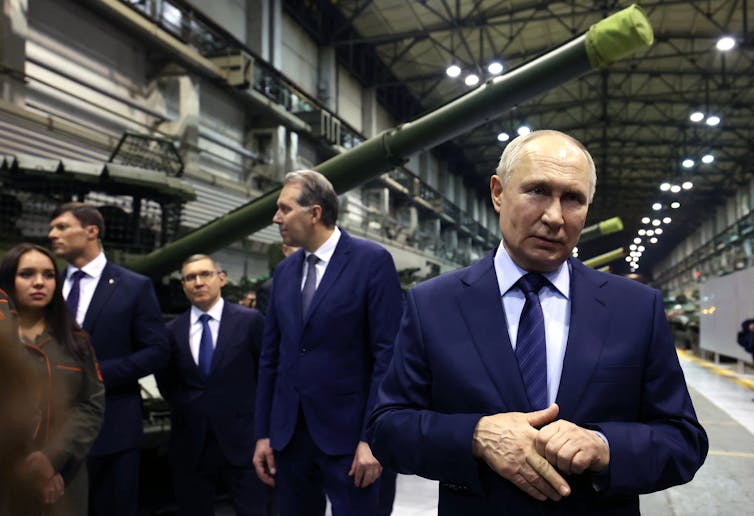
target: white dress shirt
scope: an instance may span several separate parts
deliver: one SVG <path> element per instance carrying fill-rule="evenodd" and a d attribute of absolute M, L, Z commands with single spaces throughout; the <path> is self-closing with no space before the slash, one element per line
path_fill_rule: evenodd
<path fill-rule="evenodd" d="M 306 260 L 310 254 L 314 254 L 319 260 L 315 266 L 317 274 L 315 287 L 318 287 L 325 273 L 327 267 L 330 261 L 341 236 L 341 232 L 336 225 L 333 232 L 327 240 L 313 253 L 305 252 L 305 258 L 303 268 L 301 287 L 302 291 L 306 280 L 308 267 L 308 263 Z"/>
<path fill-rule="evenodd" d="M 79 300 L 75 317 L 77 323 L 82 326 L 88 309 L 95 291 L 107 262 L 104 252 L 101 251 L 99 255 L 80 269 L 85 275 L 79 280 Z M 69 264 L 66 270 L 66 277 L 63 286 L 63 296 L 67 299 L 73 283 L 72 276 L 77 268 Z"/>
<path fill-rule="evenodd" d="M 190 349 L 194 362 L 198 365 L 199 350 L 203 329 L 202 322 L 198 319 L 204 312 L 192 304 L 190 315 L 189 338 Z M 208 323 L 212 337 L 212 341 L 213 351 L 217 346 L 217 341 L 222 313 L 224 306 L 224 299 L 222 297 L 206 312 L 210 317 Z"/>
<path fill-rule="evenodd" d="M 543 286 L 539 292 L 539 296 L 545 322 L 545 329 L 547 361 L 547 381 L 548 405 L 556 401 L 562 371 L 570 324 L 570 269 L 566 261 L 557 270 L 543 275 L 549 280 L 550 285 Z M 501 241 L 494 258 L 494 266 L 505 313 L 508 332 L 514 351 L 515 351 L 519 321 L 525 301 L 524 293 L 514 284 L 528 272 L 515 264 Z"/>

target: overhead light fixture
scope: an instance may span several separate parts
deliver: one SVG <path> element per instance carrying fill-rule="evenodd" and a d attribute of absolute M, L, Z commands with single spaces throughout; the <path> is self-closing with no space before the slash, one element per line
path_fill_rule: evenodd
<path fill-rule="evenodd" d="M 728 36 L 723 36 L 718 40 L 716 44 L 716 48 L 721 51 L 728 51 L 734 48 L 736 44 L 735 38 Z"/>
<path fill-rule="evenodd" d="M 659 235 L 663 233 L 663 232 L 662 228 L 657 227 L 655 231 L 653 232 L 657 235 Z"/>
<path fill-rule="evenodd" d="M 706 124 L 709 126 L 717 126 L 721 121 L 720 117 L 715 115 L 710 115 L 706 120 Z"/>
<path fill-rule="evenodd" d="M 637 245 L 635 244 L 631 244 L 629 247 L 629 248 L 631 251 L 635 251 L 637 249 Z"/>
<path fill-rule="evenodd" d="M 650 237 L 655 235 L 656 230 L 651 230 L 651 229 L 646 231 L 646 235 Z"/>
<path fill-rule="evenodd" d="M 654 244 L 658 242 L 658 239 L 655 237 L 653 237 L 649 239 L 650 243 Z"/>
<path fill-rule="evenodd" d="M 648 217 L 643 217 L 641 220 L 642 223 L 645 224 L 649 224 L 650 222 L 650 218 Z"/>
<path fill-rule="evenodd" d="M 670 190 L 672 193 L 676 193 L 680 192 L 681 188 L 679 185 L 672 185 L 670 189 Z"/>
<path fill-rule="evenodd" d="M 509 134 L 505 132 L 499 132 L 497 136 L 497 140 L 501 142 L 505 142 L 509 140 L 510 138 Z"/>
<path fill-rule="evenodd" d="M 467 75 L 464 81 L 467 86 L 473 86 L 479 83 L 479 77 L 475 74 L 471 74 Z"/>
<path fill-rule="evenodd" d="M 699 111 L 696 111 L 691 113 L 689 117 L 692 122 L 701 122 L 704 118 L 704 113 L 703 113 Z"/>
<path fill-rule="evenodd" d="M 632 261 L 632 257 L 630 256 L 626 256 L 625 259 L 627 262 L 631 262 Z"/>
<path fill-rule="evenodd" d="M 660 203 L 655 203 L 652 205 L 652 209 L 655 211 L 658 211 L 662 209 L 662 204 Z"/>
<path fill-rule="evenodd" d="M 672 222 L 672 219 L 669 217 L 664 217 L 662 221 L 664 224 L 668 224 Z"/>
<path fill-rule="evenodd" d="M 643 246 L 638 246 L 638 251 L 642 253 L 645 251 L 645 247 Z"/>
<path fill-rule="evenodd" d="M 640 236 L 644 236 L 646 234 L 646 230 L 644 229 L 639 229 L 638 231 L 638 235 Z"/>
<path fill-rule="evenodd" d="M 532 131 L 531 130 L 528 126 L 524 125 L 522 125 L 517 129 L 517 133 L 519 136 L 523 136 L 528 134 Z"/>
<path fill-rule="evenodd" d="M 493 75 L 496 75 L 501 74 L 504 68 L 503 64 L 497 61 L 492 61 L 488 66 L 488 72 Z"/>
<path fill-rule="evenodd" d="M 671 187 L 671 185 L 669 183 L 665 182 L 660 185 L 660 190 L 663 191 L 668 191 Z"/>
<path fill-rule="evenodd" d="M 658 219 L 653 219 L 652 221 L 652 225 L 655 226 L 659 226 L 661 223 L 662 222 Z"/>
<path fill-rule="evenodd" d="M 691 158 L 687 158 L 682 161 L 682 166 L 685 168 L 689 168 L 693 167 L 695 163 L 694 160 L 690 159 Z"/>
<path fill-rule="evenodd" d="M 636 244 L 640 244 L 642 240 L 641 239 L 641 238 L 636 237 L 638 238 L 634 238 L 633 242 Z"/>
<path fill-rule="evenodd" d="M 681 205 L 680 203 L 676 201 L 671 203 L 670 206 L 672 209 L 676 209 L 680 207 Z"/>
<path fill-rule="evenodd" d="M 710 164 L 710 163 L 714 162 L 715 157 L 711 154 L 706 154 L 702 156 L 701 161 L 706 164 Z"/>
<path fill-rule="evenodd" d="M 452 64 L 446 68 L 446 73 L 449 77 L 454 78 L 458 77 L 461 73 L 461 69 L 458 65 L 454 64 Z"/>
<path fill-rule="evenodd" d="M 686 181 L 681 185 L 684 190 L 689 190 L 693 188 L 693 183 L 690 181 Z"/>

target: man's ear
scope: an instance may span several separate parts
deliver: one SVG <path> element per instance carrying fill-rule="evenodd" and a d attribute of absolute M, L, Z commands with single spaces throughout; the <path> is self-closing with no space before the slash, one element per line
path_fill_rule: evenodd
<path fill-rule="evenodd" d="M 90 239 L 96 240 L 100 238 L 98 226 L 94 225 L 90 225 L 85 227 L 85 230 L 87 234 L 87 237 Z"/>
<path fill-rule="evenodd" d="M 499 213 L 501 208 L 502 202 L 503 187 L 502 180 L 499 175 L 493 174 L 490 178 L 490 193 L 493 206 L 495 212 Z"/>
<path fill-rule="evenodd" d="M 322 215 L 322 209 L 320 205 L 315 204 L 311 206 L 310 210 L 312 218 L 312 222 L 316 224 L 317 222 L 321 221 Z"/>

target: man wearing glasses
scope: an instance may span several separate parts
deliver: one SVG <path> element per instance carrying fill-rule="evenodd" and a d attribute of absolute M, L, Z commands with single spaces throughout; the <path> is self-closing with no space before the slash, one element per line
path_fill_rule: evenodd
<path fill-rule="evenodd" d="M 184 293 L 193 306 L 168 324 L 171 357 L 168 368 L 156 378 L 162 394 L 171 406 L 171 437 L 169 454 L 180 515 L 212 516 L 216 480 L 224 482 L 237 515 L 247 516 L 267 514 L 268 490 L 256 476 L 251 461 L 255 443 L 253 425 L 258 360 L 262 341 L 263 319 L 258 310 L 227 302 L 222 298 L 221 289 L 226 284 L 226 277 L 219 264 L 208 255 L 197 254 L 188 258 L 182 265 L 181 278 Z"/>

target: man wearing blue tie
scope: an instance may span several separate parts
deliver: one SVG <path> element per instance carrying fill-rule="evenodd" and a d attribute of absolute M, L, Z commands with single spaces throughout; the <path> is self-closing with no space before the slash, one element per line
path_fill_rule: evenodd
<path fill-rule="evenodd" d="M 581 143 L 558 131 L 536 131 L 509 142 L 490 181 L 492 206 L 498 213 L 502 240 L 497 249 L 470 267 L 429 280 L 409 291 L 404 318 L 396 341 L 394 358 L 382 384 L 369 427 L 370 441 L 380 462 L 401 472 L 440 480 L 439 516 L 639 514 L 639 495 L 689 481 L 705 459 L 709 442 L 695 415 L 665 317 L 661 293 L 637 282 L 589 269 L 570 255 L 581 234 L 597 182 L 594 161 Z"/>
<path fill-rule="evenodd" d="M 197 254 L 186 259 L 181 270 L 181 280 L 184 292 L 192 307 L 168 323 L 171 352 L 171 360 L 166 370 L 157 377 L 161 392 L 171 407 L 171 425 L 170 456 L 177 502 L 180 516 L 211 516 L 214 512 L 213 505 L 216 483 L 223 480 L 237 516 L 267 516 L 268 488 L 257 478 L 251 461 L 255 444 L 253 423 L 258 361 L 262 342 L 263 318 L 257 310 L 226 302 L 220 293 L 227 279 L 219 263 L 207 255 Z"/>
<path fill-rule="evenodd" d="M 136 515 L 138 500 L 139 450 L 143 434 L 141 397 L 138 379 L 163 369 L 169 356 L 166 330 L 151 279 L 108 262 L 102 248 L 101 240 L 105 230 L 103 217 L 95 207 L 89 204 L 72 202 L 62 205 L 53 213 L 48 236 L 54 253 L 68 262 L 62 291 L 78 323 L 90 336 L 101 370 L 106 392 L 104 420 L 98 437 L 90 451 L 87 464 L 89 476 L 90 512 L 103 516 Z"/>
<path fill-rule="evenodd" d="M 385 249 L 371 242 L 352 237 L 337 226 L 338 198 L 330 182 L 318 172 L 306 170 L 288 173 L 277 202 L 278 210 L 273 218 L 286 245 L 302 247 L 277 265 L 266 320 L 257 396 L 255 468 L 261 479 L 277 488 L 281 516 L 322 516 L 325 512 L 325 493 L 330 500 L 334 516 L 371 516 L 376 512 L 382 467 L 372 454 L 365 435 L 367 418 L 375 402 L 377 389 L 392 355 L 392 346 L 402 311 L 402 294 L 392 257 Z"/>

